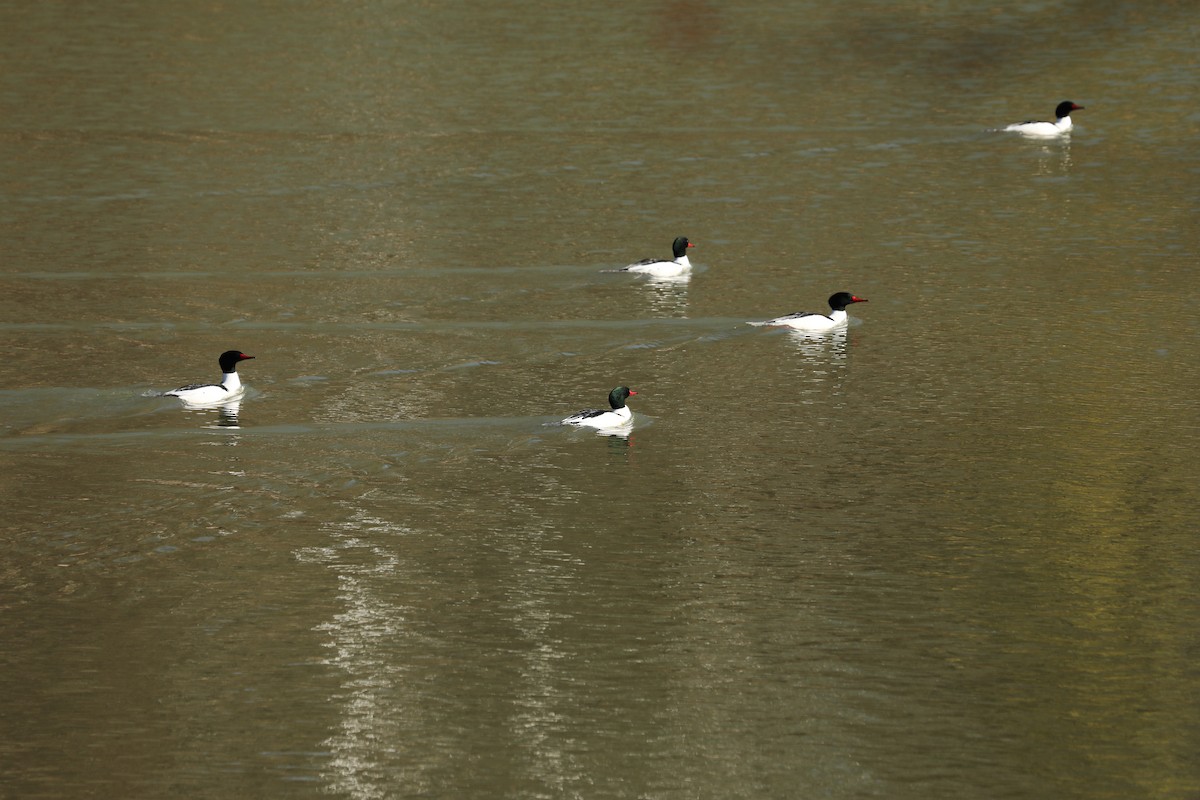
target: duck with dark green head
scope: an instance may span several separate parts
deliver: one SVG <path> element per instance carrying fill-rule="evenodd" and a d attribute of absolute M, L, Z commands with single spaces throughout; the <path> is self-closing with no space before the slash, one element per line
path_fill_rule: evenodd
<path fill-rule="evenodd" d="M 675 239 L 672 245 L 672 259 L 650 258 L 633 263 L 618 271 L 627 272 L 642 273 L 661 278 L 672 277 L 689 274 L 691 270 L 691 265 L 687 253 L 688 248 L 695 246 L 686 237 L 680 236 Z"/>
<path fill-rule="evenodd" d="M 591 409 L 581 411 L 562 420 L 560 424 L 601 429 L 617 428 L 632 424 L 632 413 L 626 405 L 626 399 L 638 393 L 625 386 L 620 386 L 610 391 L 608 399 L 611 410 L 603 410 Z"/>
<path fill-rule="evenodd" d="M 1055 109 L 1055 122 L 1031 120 L 1006 126 L 1005 131 L 1017 132 L 1027 136 L 1036 137 L 1055 137 L 1070 133 L 1073 127 L 1073 123 L 1070 116 L 1072 111 L 1084 110 L 1084 107 L 1078 105 L 1071 101 L 1062 101 Z"/>
<path fill-rule="evenodd" d="M 240 398 L 244 392 L 244 387 L 237 372 L 237 363 L 255 358 L 238 350 L 229 350 L 219 355 L 219 364 L 222 371 L 221 381 L 217 384 L 192 384 L 162 393 L 165 396 L 178 397 L 186 406 L 209 406 L 220 405 Z"/>
<path fill-rule="evenodd" d="M 759 326 L 783 326 L 806 331 L 826 331 L 848 325 L 847 305 L 868 301 L 866 299 L 844 291 L 832 295 L 828 301 L 831 310 L 829 315 L 812 312 L 798 312 L 762 322 L 752 322 L 748 324 Z"/>

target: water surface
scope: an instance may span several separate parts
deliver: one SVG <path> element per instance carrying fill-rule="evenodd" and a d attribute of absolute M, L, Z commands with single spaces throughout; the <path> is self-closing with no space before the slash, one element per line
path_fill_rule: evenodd
<path fill-rule="evenodd" d="M 130 1 L 103 6 L 46 4 L 1 10 L 0 329 L 8 346 L 0 370 L 0 595 L 0 794 L 18 797 L 850 797 L 1189 798 L 1200 793 L 1196 708 L 1197 314 L 1196 10 L 1187 3 L 877 4 L 658 3 L 576 7 L 499 3 L 473 9 L 382 3 L 183 7 Z M 155 392 L 216 377 L 216 355 L 234 346 L 257 357 L 241 368 L 250 390 L 237 409 L 184 410 Z M 841 333 L 811 338 L 744 324 L 823 304 L 838 289 L 868 297 Z M 631 434 L 607 438 L 552 425 L 624 383 L 638 390 Z M 692 279 L 662 283 L 604 271 L 668 250 L 678 234 L 694 241 Z M 1048 115 L 1064 97 L 1085 105 L 1070 139 L 1037 142 L 994 132 L 1005 123 Z"/>

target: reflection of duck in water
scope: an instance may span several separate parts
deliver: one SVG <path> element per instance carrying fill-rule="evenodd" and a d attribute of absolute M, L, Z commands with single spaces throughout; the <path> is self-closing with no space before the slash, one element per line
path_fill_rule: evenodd
<path fill-rule="evenodd" d="M 225 428 L 239 428 L 240 399 L 231 402 L 223 404 L 219 407 L 219 416 L 214 427 Z"/>
<path fill-rule="evenodd" d="M 844 361 L 846 357 L 847 335 L 847 328 L 843 326 L 827 331 L 812 331 L 793 329 L 787 330 L 787 337 L 796 347 L 800 353 L 806 356 L 819 357 L 823 360 L 827 358 L 832 362 Z"/>
<path fill-rule="evenodd" d="M 238 362 L 255 358 L 236 350 L 230 350 L 221 354 L 218 361 L 222 371 L 221 383 L 215 384 L 194 384 L 185 386 L 163 393 L 163 396 L 171 396 L 179 398 L 186 406 L 215 406 L 224 404 L 241 397 L 244 392 L 244 387 L 236 370 Z"/>
<path fill-rule="evenodd" d="M 627 398 L 638 393 L 624 386 L 613 388 L 608 397 L 611 410 L 605 410 L 589 409 L 578 412 L 562 420 L 560 424 L 580 427 L 596 428 L 600 432 L 627 427 L 632 424 L 632 414 L 626 403 Z"/>
<path fill-rule="evenodd" d="M 810 397 L 819 394 L 836 403 L 841 403 L 844 399 L 845 382 L 849 371 L 848 330 L 845 325 L 828 331 L 807 331 L 787 328 L 784 335 L 794 347 L 797 358 L 788 359 L 799 382 L 798 389 L 801 393 Z M 811 401 L 806 397 L 805 402 Z"/>
<path fill-rule="evenodd" d="M 847 292 L 837 292 L 827 300 L 832 312 L 828 315 L 811 312 L 799 312 L 766 321 L 748 323 L 757 326 L 783 326 L 802 331 L 826 331 L 846 326 L 848 322 L 848 316 L 845 310 L 846 306 L 854 303 L 867 302 L 866 298 L 861 298 Z"/>
<path fill-rule="evenodd" d="M 691 269 L 691 265 L 687 255 L 687 249 L 693 246 L 686 237 L 677 237 L 672 244 L 673 260 L 651 258 L 636 262 L 622 269 L 615 271 L 647 274 L 659 278 L 668 278 L 686 275 Z"/>
<path fill-rule="evenodd" d="M 1038 146 L 1037 175 L 1056 175 L 1069 173 L 1073 165 L 1071 153 L 1071 136 L 1062 136 L 1060 137 L 1037 137 L 1043 143 Z"/>
<path fill-rule="evenodd" d="M 1083 110 L 1085 108 L 1070 101 L 1063 101 L 1056 107 L 1055 114 L 1056 118 L 1055 122 L 1031 120 L 1025 122 L 1008 125 L 1003 131 L 1020 133 L 1024 135 L 1040 137 L 1057 136 L 1069 133 L 1073 127 L 1070 115 L 1072 111 Z"/>
<path fill-rule="evenodd" d="M 651 277 L 643 283 L 642 289 L 649 306 L 653 313 L 665 316 L 686 317 L 688 309 L 688 289 L 692 273 L 688 273 L 669 277 Z"/>
<path fill-rule="evenodd" d="M 183 408 L 186 413 L 200 415 L 203 421 L 201 426 L 208 429 L 237 429 L 241 428 L 239 419 L 241 398 L 229 402 L 220 404 L 200 405 L 184 404 Z M 212 412 L 216 412 L 215 417 Z"/>

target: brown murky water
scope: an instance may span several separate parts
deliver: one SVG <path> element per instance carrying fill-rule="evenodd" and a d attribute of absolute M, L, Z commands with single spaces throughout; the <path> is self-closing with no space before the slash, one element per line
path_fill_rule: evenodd
<path fill-rule="evenodd" d="M 1197 12 L 1193 4 L 795 4 L 676 2 L 585 7 L 499 3 L 474 8 L 390 4 L 194 5 L 22 3 L 0 10 L 0 331 L 0 797 L 1194 798 L 1200 791 L 1197 731 L 1197 366 Z M 154 392 L 217 377 L 216 355 L 235 347 L 257 356 L 240 370 L 250 389 L 238 409 L 187 411 Z M 744 324 L 822 303 L 840 288 L 868 297 L 844 332 L 807 338 Z M 547 424 L 603 399 L 619 383 L 638 389 L 632 434 L 604 438 Z M 691 280 L 660 283 L 604 271 L 668 249 L 677 234 L 695 242 Z M 1065 97 L 1086 106 L 1069 141 L 1026 141 L 991 129 L 1051 111 Z"/>

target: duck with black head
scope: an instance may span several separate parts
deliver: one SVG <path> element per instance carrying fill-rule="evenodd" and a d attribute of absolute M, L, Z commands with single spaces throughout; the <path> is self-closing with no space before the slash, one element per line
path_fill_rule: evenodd
<path fill-rule="evenodd" d="M 219 365 L 222 371 L 221 382 L 214 384 L 192 384 L 162 393 L 165 396 L 177 397 L 187 406 L 209 406 L 225 404 L 242 396 L 245 389 L 237 372 L 237 364 L 242 361 L 255 358 L 238 350 L 228 350 L 219 356 Z"/>
<path fill-rule="evenodd" d="M 833 294 L 828 301 L 831 310 L 829 315 L 812 312 L 798 312 L 765 321 L 748 323 L 757 326 L 782 326 L 799 330 L 812 331 L 831 330 L 848 325 L 847 306 L 856 303 L 867 302 L 867 298 L 862 298 L 845 291 Z"/>
<path fill-rule="evenodd" d="M 608 398 L 610 410 L 589 409 L 578 412 L 562 420 L 560 424 L 600 429 L 611 429 L 630 425 L 632 421 L 632 413 L 626 404 L 627 398 L 638 393 L 625 386 L 620 386 L 613 389 L 609 394 Z"/>
<path fill-rule="evenodd" d="M 689 273 L 692 267 L 687 254 L 687 249 L 694 246 L 687 237 L 682 236 L 675 239 L 672 245 L 673 258 L 669 260 L 658 258 L 649 258 L 636 262 L 616 271 L 646 274 L 654 277 L 663 278 L 675 277 Z"/>
<path fill-rule="evenodd" d="M 1072 111 L 1084 110 L 1083 106 L 1078 105 L 1071 101 L 1063 101 L 1055 109 L 1055 122 L 1031 120 L 1006 126 L 1003 131 L 1020 133 L 1024 135 L 1038 137 L 1054 137 L 1069 133 L 1074 126 L 1070 116 Z"/>

